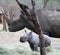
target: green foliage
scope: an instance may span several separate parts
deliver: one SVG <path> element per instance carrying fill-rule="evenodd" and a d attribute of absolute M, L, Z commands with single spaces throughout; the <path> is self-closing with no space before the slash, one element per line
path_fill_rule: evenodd
<path fill-rule="evenodd" d="M 60 6 L 59 7 L 60 1 L 60 0 L 49 0 L 48 5 L 47 3 L 47 8 L 50 9 L 56 9 L 57 7 L 57 10 Z"/>
<path fill-rule="evenodd" d="M 56 7 L 60 7 L 59 4 L 60 6 L 60 0 L 49 0 L 49 1 L 46 7 L 48 9 L 54 9 Z M 43 1 L 45 0 L 34 0 L 36 3 L 36 9 L 44 7 L 43 6 Z M 0 4 L 2 4 L 6 3 L 7 4 L 11 3 L 11 4 L 15 2 L 15 0 L 0 0 Z M 29 6 L 30 8 L 31 6 L 31 0 L 19 0 L 20 2 Z"/>

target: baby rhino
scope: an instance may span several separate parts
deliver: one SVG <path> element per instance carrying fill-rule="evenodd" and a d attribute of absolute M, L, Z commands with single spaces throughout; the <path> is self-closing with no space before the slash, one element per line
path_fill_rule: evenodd
<path fill-rule="evenodd" d="M 21 37 L 20 38 L 20 42 L 22 42 L 23 43 L 27 41 L 29 43 L 30 47 L 33 51 L 38 51 L 38 48 L 40 44 L 39 43 L 39 35 L 38 35 L 35 33 L 31 31 L 32 32 L 25 32 L 25 34 Z M 49 46 L 51 43 L 50 37 L 47 35 L 43 34 L 44 39 L 45 43 L 45 47 Z"/>

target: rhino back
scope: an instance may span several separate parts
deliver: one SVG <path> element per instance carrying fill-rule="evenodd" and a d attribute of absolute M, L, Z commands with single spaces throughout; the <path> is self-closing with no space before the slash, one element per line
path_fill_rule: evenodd
<path fill-rule="evenodd" d="M 41 26 L 43 33 L 49 35 L 51 37 L 55 37 L 60 38 L 60 13 L 58 12 L 46 11 L 37 10 L 37 12 L 36 12 L 38 16 L 39 22 Z"/>

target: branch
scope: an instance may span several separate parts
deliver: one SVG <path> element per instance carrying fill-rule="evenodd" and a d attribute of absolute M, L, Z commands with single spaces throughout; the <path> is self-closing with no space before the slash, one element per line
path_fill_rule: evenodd
<path fill-rule="evenodd" d="M 45 8 L 49 0 L 44 0 L 44 4 L 43 9 Z"/>
<path fill-rule="evenodd" d="M 40 46 L 40 51 L 41 55 L 46 55 L 45 48 L 44 47 L 45 43 L 44 45 L 44 39 L 42 30 L 40 25 L 37 20 L 39 18 L 36 17 L 35 10 L 35 1 L 31 0 L 32 7 L 32 11 L 33 11 L 32 15 L 31 15 L 33 19 L 32 20 L 32 21 L 35 26 L 36 30 L 39 35 L 39 40 L 40 44 L 39 42 Z"/>
<path fill-rule="evenodd" d="M 35 1 L 31 0 L 31 2 L 33 14 L 35 14 Z"/>
<path fill-rule="evenodd" d="M 29 9 L 26 5 L 22 4 L 17 0 L 16 1 L 21 8 L 24 9 Z"/>
<path fill-rule="evenodd" d="M 28 6 L 25 5 L 20 3 L 18 0 L 16 0 L 16 1 L 21 9 L 22 9 L 23 13 L 25 13 L 26 16 L 29 17 L 30 20 L 30 15 L 31 17 L 30 12 L 30 11 L 28 7 Z"/>
<path fill-rule="evenodd" d="M 46 55 L 46 53 L 45 53 L 45 48 L 44 48 L 44 40 L 43 40 L 42 31 L 40 25 L 38 24 L 37 18 L 35 13 L 35 2 L 33 0 L 31 0 L 31 4 L 32 4 L 32 10 L 31 11 L 32 11 L 32 13 L 30 12 L 29 8 L 26 9 L 24 4 L 24 5 L 20 3 L 18 0 L 16 0 L 19 6 L 19 5 L 23 12 L 27 16 L 28 19 L 30 19 L 31 21 L 34 24 L 34 28 L 33 29 L 35 29 L 35 30 L 39 34 L 39 40 L 40 40 L 40 52 L 41 52 L 41 55 Z M 29 12 L 28 11 L 29 10 Z M 28 9 L 28 10 L 27 9 Z M 30 13 L 29 13 L 30 12 Z"/>
<path fill-rule="evenodd" d="M 35 10 L 35 1 L 31 0 L 32 9 L 31 18 L 32 16 L 32 21 L 36 28 L 39 27 L 39 26 L 36 15 Z"/>

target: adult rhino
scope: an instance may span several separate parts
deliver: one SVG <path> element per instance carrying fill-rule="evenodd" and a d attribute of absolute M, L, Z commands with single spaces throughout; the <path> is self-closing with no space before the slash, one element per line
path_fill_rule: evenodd
<path fill-rule="evenodd" d="M 58 12 L 55 14 L 55 12 L 51 12 L 51 11 L 45 12 L 45 11 L 43 12 L 44 11 L 38 10 L 36 12 L 38 16 L 39 19 L 39 22 L 40 22 L 43 33 L 49 35 L 50 37 L 56 37 L 56 38 L 60 38 L 60 12 Z M 33 23 L 27 17 L 25 17 L 25 15 L 22 14 L 20 16 L 19 19 L 16 20 L 10 20 L 6 17 L 6 20 L 8 24 L 8 28 L 10 32 L 15 32 L 18 31 L 24 28 L 24 27 L 27 27 L 29 29 L 33 30 L 35 32 L 34 26 Z M 42 12 L 41 14 L 40 12 Z M 44 12 L 45 12 L 45 13 Z"/>
<path fill-rule="evenodd" d="M 41 26 L 43 33 L 49 35 L 51 37 L 53 37 L 60 38 L 60 12 L 46 11 L 39 9 L 40 10 L 36 10 L 36 14 L 38 15 L 38 20 Z M 34 31 L 35 32 L 36 32 L 34 26 L 34 25 L 25 15 L 25 13 L 24 15 L 22 11 L 21 10 L 21 14 L 19 18 L 20 19 L 14 20 L 9 20 L 7 17 L 7 15 L 5 18 L 8 24 L 8 28 L 10 32 L 15 32 L 20 30 L 24 28 L 24 27 L 28 27 L 27 28 Z"/>

